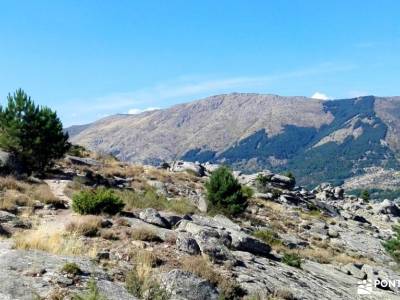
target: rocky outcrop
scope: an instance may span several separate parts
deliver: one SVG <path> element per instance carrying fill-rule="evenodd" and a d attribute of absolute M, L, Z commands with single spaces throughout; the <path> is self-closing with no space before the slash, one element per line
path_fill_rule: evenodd
<path fill-rule="evenodd" d="M 181 271 L 183 270 L 174 269 L 167 273 L 161 275 L 161 283 L 168 293 L 169 293 L 170 299 L 177 300 L 215 300 L 219 299 L 219 294 L 217 290 L 206 280 L 200 278 L 196 276 L 189 272 Z"/>
<path fill-rule="evenodd" d="M 30 251 L 12 250 L 10 244 L 4 241 L 0 241 L 0 274 L 0 299 L 15 300 L 13 299 L 30 300 L 39 297 L 44 299 L 60 288 L 68 287 L 68 292 L 72 295 L 83 291 L 86 284 L 91 277 L 96 278 L 96 283 L 99 290 L 108 300 L 132 300 L 137 299 L 126 291 L 122 283 L 114 282 L 104 271 L 89 260 L 83 258 L 58 256 L 43 252 L 37 251 Z M 61 270 L 66 263 L 76 263 L 82 272 L 80 273 L 79 278 L 72 279 L 65 277 Z"/>
<path fill-rule="evenodd" d="M 139 213 L 139 218 L 142 220 L 148 223 L 159 226 L 165 228 L 170 228 L 171 226 L 168 221 L 159 214 L 158 211 L 152 208 L 148 208 Z"/>

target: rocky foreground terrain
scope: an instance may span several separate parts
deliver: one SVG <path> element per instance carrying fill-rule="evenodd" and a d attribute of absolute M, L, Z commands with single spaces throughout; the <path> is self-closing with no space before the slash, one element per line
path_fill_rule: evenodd
<path fill-rule="evenodd" d="M 196 299 L 400 299 L 400 288 L 377 286 L 366 296 L 358 295 L 358 283 L 363 280 L 400 280 L 397 264 L 381 244 L 393 236 L 392 226 L 399 222 L 400 208 L 389 200 L 380 203 L 368 202 L 353 196 L 348 196 L 342 188 L 323 183 L 311 191 L 297 186 L 292 178 L 266 171 L 256 174 L 247 175 L 234 172 L 240 183 L 254 191 L 246 210 L 242 215 L 232 218 L 207 213 L 204 184 L 217 166 L 179 161 L 159 168 L 121 163 L 108 158 L 82 158 L 70 156 L 57 163 L 54 170 L 43 181 L 36 178 L 17 179 L 10 177 L 0 177 L 0 299 Z M 100 186 L 111 188 L 126 203 L 123 211 L 115 216 L 101 215 L 77 215 L 71 208 L 71 196 L 78 191 Z M 260 183 L 260 174 L 264 180 Z"/>

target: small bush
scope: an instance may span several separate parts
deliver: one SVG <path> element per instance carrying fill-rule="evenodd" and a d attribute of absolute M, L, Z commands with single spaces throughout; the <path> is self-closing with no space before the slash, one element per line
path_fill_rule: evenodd
<path fill-rule="evenodd" d="M 360 194 L 360 198 L 365 202 L 369 202 L 370 198 L 370 194 L 368 190 L 363 190 Z"/>
<path fill-rule="evenodd" d="M 207 196 L 210 206 L 210 212 L 219 212 L 228 215 L 236 215 L 244 211 L 246 207 L 247 203 L 247 197 L 243 194 L 242 187 L 239 183 L 234 177 L 230 169 L 224 166 L 222 166 L 213 172 L 205 186 L 207 190 Z"/>
<path fill-rule="evenodd" d="M 99 213 L 115 214 L 119 212 L 124 208 L 124 204 L 120 198 L 114 194 L 112 190 L 102 188 L 97 189 L 89 191 L 82 191 L 76 194 L 74 194 L 73 199 L 72 207 L 74 211 L 83 214 L 101 214 Z"/>
<path fill-rule="evenodd" d="M 68 154 L 72 156 L 81 157 L 87 157 L 89 152 L 83 146 L 77 145 L 71 145 L 71 146 L 67 153 Z"/>
<path fill-rule="evenodd" d="M 393 238 L 383 243 L 383 245 L 385 249 L 395 260 L 395 261 L 399 263 L 400 261 L 400 225 L 394 225 L 393 228 L 395 235 Z"/>
<path fill-rule="evenodd" d="M 265 242 L 266 244 L 271 245 L 280 245 L 282 242 L 279 237 L 278 234 L 271 230 L 265 229 L 261 230 L 258 230 L 253 233 L 253 237 L 254 236 Z"/>
<path fill-rule="evenodd" d="M 256 184 L 263 186 L 264 186 L 269 182 L 269 178 L 261 173 L 257 175 L 256 180 Z"/>
<path fill-rule="evenodd" d="M 288 265 L 296 268 L 300 268 L 301 266 L 301 258 L 298 254 L 292 253 L 285 253 L 282 258 L 282 262 Z"/>
<path fill-rule="evenodd" d="M 61 272 L 74 276 L 82 274 L 82 272 L 78 265 L 75 263 L 67 263 L 62 267 Z"/>

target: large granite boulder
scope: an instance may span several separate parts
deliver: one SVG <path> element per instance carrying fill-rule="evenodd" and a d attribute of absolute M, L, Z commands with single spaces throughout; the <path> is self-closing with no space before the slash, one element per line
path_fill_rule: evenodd
<path fill-rule="evenodd" d="M 204 279 L 198 277 L 192 273 L 176 269 L 175 269 L 161 275 L 161 286 L 164 287 L 169 294 L 171 300 L 215 300 L 219 299 L 219 294 L 217 290 L 211 283 Z"/>

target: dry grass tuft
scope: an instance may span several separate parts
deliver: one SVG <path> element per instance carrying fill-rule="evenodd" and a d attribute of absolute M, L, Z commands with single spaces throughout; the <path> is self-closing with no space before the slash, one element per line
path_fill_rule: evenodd
<path fill-rule="evenodd" d="M 137 165 L 123 164 L 119 163 L 115 163 L 113 164 L 109 164 L 103 167 L 100 171 L 103 176 L 110 177 L 117 176 L 115 177 L 130 178 L 134 178 L 139 176 L 143 174 L 145 169 L 141 166 Z"/>
<path fill-rule="evenodd" d="M 103 229 L 100 234 L 103 239 L 110 240 L 119 240 L 120 238 L 119 234 L 118 233 L 115 229 Z"/>
<path fill-rule="evenodd" d="M 15 190 L 21 192 L 23 192 L 30 188 L 28 184 L 21 181 L 19 181 L 15 178 L 11 176 L 7 176 L 5 177 L 0 177 L 0 190 Z"/>
<path fill-rule="evenodd" d="M 58 230 L 54 230 L 45 226 L 41 226 L 35 230 L 31 230 L 22 232 L 15 234 L 14 239 L 14 246 L 16 249 L 29 250 L 39 250 L 55 254 L 68 255 L 82 255 L 91 253 L 84 245 L 82 241 L 78 239 L 77 235 L 68 235 L 63 232 Z"/>
<path fill-rule="evenodd" d="M 65 228 L 67 232 L 74 234 L 86 236 L 96 236 L 101 226 L 102 217 L 91 215 L 82 215 L 84 216 L 80 216 L 74 217 L 74 218 L 71 222 L 67 224 Z"/>
<path fill-rule="evenodd" d="M 149 228 L 145 227 L 139 227 L 134 229 L 130 232 L 130 234 L 131 238 L 134 240 L 138 240 L 152 242 L 158 242 L 162 240 L 160 238 L 155 231 Z"/>
<path fill-rule="evenodd" d="M 33 195 L 36 200 L 38 200 L 43 203 L 47 204 L 51 204 L 55 206 L 56 207 L 62 207 L 64 206 L 64 202 L 55 196 L 51 191 L 48 185 L 44 184 L 40 184 L 42 185 L 35 186 L 33 190 Z"/>
<path fill-rule="evenodd" d="M 192 256 L 190 257 L 186 257 L 181 260 L 182 265 L 182 269 L 190 272 L 198 276 L 207 280 L 216 286 L 222 291 L 222 295 L 227 299 L 234 299 L 231 297 L 236 297 L 242 295 L 243 292 L 233 279 L 223 275 L 216 271 L 211 263 L 205 258 L 201 256 Z"/>
<path fill-rule="evenodd" d="M 5 190 L 1 196 L 0 199 L 0 210 L 4 210 L 14 212 L 16 211 L 16 206 L 29 206 L 33 205 L 34 202 L 29 196 L 22 193 L 17 190 Z"/>

